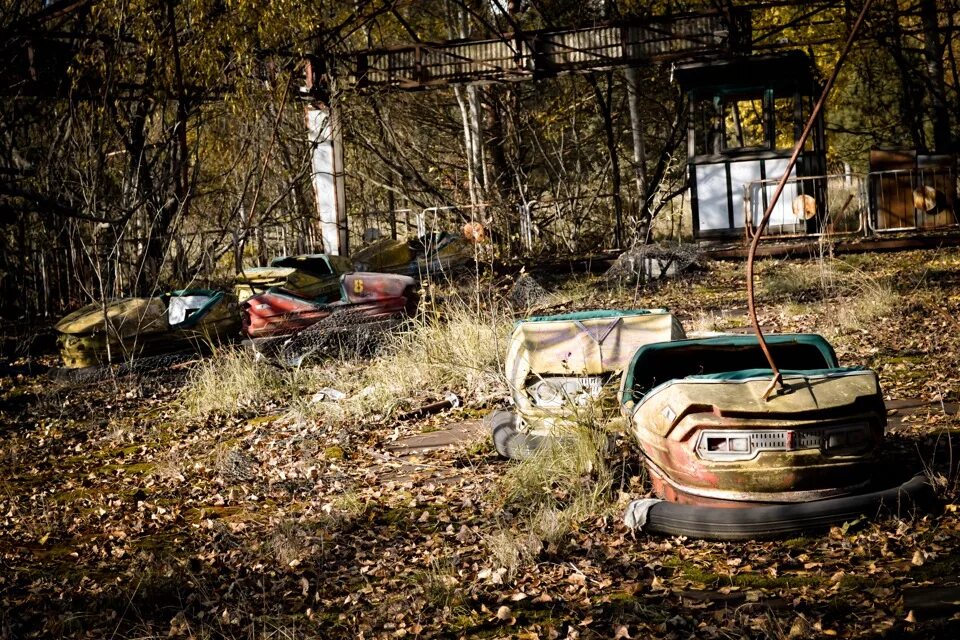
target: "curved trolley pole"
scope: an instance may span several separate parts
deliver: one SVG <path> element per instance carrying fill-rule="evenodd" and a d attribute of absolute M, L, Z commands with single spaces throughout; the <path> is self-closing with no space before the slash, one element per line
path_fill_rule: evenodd
<path fill-rule="evenodd" d="M 847 38 L 844 48 L 800 136 L 795 145 L 785 170 L 755 232 L 750 245 L 747 262 L 747 296 L 749 316 L 760 346 L 772 370 L 773 378 L 764 393 L 764 400 L 768 399 L 775 388 L 783 386 L 782 375 L 776 364 L 763 335 L 758 321 L 754 296 L 754 263 L 757 247 L 777 203 L 820 112 L 858 33 L 868 10 L 873 0 L 865 0 L 863 7 Z"/>

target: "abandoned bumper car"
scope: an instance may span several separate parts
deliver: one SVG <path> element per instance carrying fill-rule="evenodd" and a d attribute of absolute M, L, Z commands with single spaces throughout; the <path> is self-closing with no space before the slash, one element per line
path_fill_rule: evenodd
<path fill-rule="evenodd" d="M 312 299 L 332 297 L 336 299 L 340 286 L 340 279 L 343 274 L 354 271 L 353 263 L 348 257 L 326 254 L 306 254 L 291 256 L 283 256 L 273 259 L 267 267 L 244 267 L 236 277 L 236 294 L 239 301 L 243 301 L 250 297 L 273 287 L 278 287 L 304 298 Z"/>
<path fill-rule="evenodd" d="M 657 498 L 633 501 L 624 516 L 628 526 L 645 531 L 727 540 L 780 536 L 825 529 L 831 525 L 884 514 L 904 514 L 933 500 L 933 490 L 922 475 L 893 486 L 884 483 L 892 471 L 877 469 L 877 455 L 883 439 L 886 413 L 876 372 L 860 367 L 839 367 L 833 348 L 820 335 L 768 335 L 766 342 L 781 370 L 784 385 L 765 399 L 773 376 L 756 336 L 730 336 L 649 344 L 638 349 L 623 374 L 620 392 L 621 410 L 638 442 Z"/>
<path fill-rule="evenodd" d="M 105 304 L 93 303 L 85 306 L 61 319 L 56 325 L 62 358 L 66 368 L 78 368 L 129 361 L 136 358 L 203 349 L 209 345 L 232 339 L 237 333 L 239 318 L 236 299 L 226 292 L 200 289 L 174 291 L 157 297 L 135 297 L 112 300 Z"/>
<path fill-rule="evenodd" d="M 418 278 L 422 278 L 432 274 L 450 273 L 472 262 L 475 256 L 473 245 L 464 236 L 444 232 L 427 234 L 406 241 L 388 238 L 378 240 L 352 255 L 357 268 L 368 271 L 398 273 Z"/>
<path fill-rule="evenodd" d="M 505 362 L 505 372 L 511 392 L 514 410 L 496 410 L 490 418 L 496 450 L 504 457 L 522 459 L 563 436 L 563 431 L 576 423 L 583 412 L 593 403 L 614 402 L 618 375 L 629 363 L 636 350 L 645 344 L 682 338 L 686 335 L 677 320 L 664 309 L 620 311 L 602 310 L 529 318 L 517 322 L 509 340 Z"/>
<path fill-rule="evenodd" d="M 416 312 L 418 298 L 415 279 L 397 274 L 354 272 L 339 276 L 339 298 L 331 303 L 326 297 L 308 298 L 276 286 L 241 302 L 242 332 L 257 353 L 277 358 L 289 366 L 297 366 L 308 356 L 347 346 L 361 350 L 382 331 L 395 326 Z"/>

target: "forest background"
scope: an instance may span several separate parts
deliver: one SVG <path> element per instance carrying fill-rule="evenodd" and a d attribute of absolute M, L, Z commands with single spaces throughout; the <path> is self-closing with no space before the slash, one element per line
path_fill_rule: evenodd
<path fill-rule="evenodd" d="M 822 76 L 829 74 L 862 3 L 858 2 L 567 0 L 357 0 L 353 2 L 271 0 L 3 0 L 0 16 L 5 71 L 0 116 L 0 316 L 11 321 L 55 315 L 95 298 L 225 282 L 239 263 L 258 263 L 281 251 L 319 251 L 316 202 L 311 189 L 311 150 L 300 93 L 305 53 L 328 57 L 357 50 L 457 38 L 489 38 L 518 30 L 582 26 L 630 18 L 747 7 L 752 15 L 752 50 L 757 53 L 796 49 L 809 52 Z M 410 214 L 437 207 L 436 230 L 453 229 L 474 217 L 490 226 L 499 256 L 577 254 L 615 246 L 610 220 L 618 214 L 626 221 L 622 245 L 644 240 L 651 219 L 658 237 L 683 238 L 690 234 L 685 151 L 685 97 L 671 78 L 671 65 L 649 65 L 641 68 L 572 75 L 534 82 L 459 86 L 413 93 L 357 91 L 331 74 L 345 151 L 347 205 L 354 248 L 367 229 L 410 235 Z M 829 103 L 826 118 L 830 172 L 865 172 L 869 148 L 888 146 L 940 153 L 956 152 L 960 96 L 958 0 L 876 0 Z M 32 85 L 17 74 L 27 49 L 59 71 Z M 537 202 L 536 249 L 517 244 L 520 210 Z"/>

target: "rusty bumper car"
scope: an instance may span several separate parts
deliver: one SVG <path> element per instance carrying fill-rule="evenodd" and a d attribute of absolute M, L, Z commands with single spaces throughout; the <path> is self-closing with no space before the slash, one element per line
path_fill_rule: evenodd
<path fill-rule="evenodd" d="M 832 346 L 819 335 L 788 334 L 767 336 L 767 342 L 783 376 L 783 386 L 765 400 L 772 374 L 755 336 L 727 336 L 641 346 L 624 372 L 620 392 L 621 408 L 640 447 L 656 498 L 632 502 L 625 517 L 628 526 L 648 531 L 717 539 L 745 539 L 795 534 L 882 513 L 902 514 L 932 498 L 932 489 L 923 477 L 915 477 L 895 486 L 883 486 L 877 460 L 887 419 L 877 374 L 866 368 L 839 366 Z"/>
<path fill-rule="evenodd" d="M 407 241 L 387 238 L 379 240 L 355 253 L 352 257 L 358 268 L 370 271 L 396 273 L 402 274 L 417 278 L 424 278 L 430 275 L 447 274 L 454 272 L 472 263 L 475 256 L 473 245 L 462 236 L 445 232 L 427 234 Z"/>
<path fill-rule="evenodd" d="M 504 458 L 522 459 L 561 437 L 563 430 L 574 425 L 587 404 L 609 402 L 616 408 L 616 384 L 619 375 L 639 347 L 645 344 L 685 337 L 683 329 L 677 320 L 665 309 L 619 311 L 601 310 L 528 318 L 517 322 L 509 341 L 505 362 L 505 373 L 512 392 L 513 410 L 497 410 L 489 418 L 496 450 Z"/>
<path fill-rule="evenodd" d="M 303 298 L 310 299 L 337 299 L 340 287 L 341 276 L 354 270 L 352 261 L 348 257 L 326 254 L 302 254 L 304 255 L 284 256 L 273 259 L 268 266 L 244 268 L 235 278 L 235 292 L 240 302 L 272 288 L 277 287 Z"/>
<path fill-rule="evenodd" d="M 177 290 L 156 297 L 134 297 L 111 300 L 105 304 L 92 303 L 64 317 L 56 324 L 61 354 L 66 368 L 80 368 L 129 361 L 143 357 L 197 350 L 222 341 L 234 339 L 238 332 L 239 318 L 236 299 L 226 292 L 201 289 Z"/>
<path fill-rule="evenodd" d="M 415 281 L 411 277 L 395 274 L 356 272 L 340 276 L 339 299 L 330 303 L 323 299 L 309 299 L 280 288 L 274 288 L 241 302 L 242 332 L 257 353 L 278 359 L 289 366 L 297 366 L 306 358 L 342 340 L 361 341 L 398 324 L 415 313 L 418 300 Z"/>

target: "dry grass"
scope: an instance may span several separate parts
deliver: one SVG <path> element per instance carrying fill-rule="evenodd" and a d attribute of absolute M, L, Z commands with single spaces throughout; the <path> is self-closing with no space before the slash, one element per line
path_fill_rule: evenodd
<path fill-rule="evenodd" d="M 369 371 L 374 380 L 392 381 L 392 390 L 403 396 L 413 394 L 420 390 L 467 389 L 481 397 L 502 388 L 502 354 L 513 321 L 504 314 L 478 314 L 463 303 L 455 303 L 445 309 L 440 317 L 423 316 L 417 320 L 409 330 L 400 334 L 393 349 L 375 361 Z"/>
<path fill-rule="evenodd" d="M 576 523 L 577 518 L 592 514 L 589 505 L 585 506 L 575 503 L 580 501 L 579 496 L 575 501 L 574 508 L 561 509 L 551 506 L 543 506 L 531 514 L 528 525 L 531 534 L 547 545 L 559 543 L 569 532 Z"/>
<path fill-rule="evenodd" d="M 825 298 L 833 292 L 840 278 L 840 270 L 838 261 L 830 259 L 820 259 L 815 261 L 788 262 L 784 261 L 764 264 L 761 271 L 761 289 L 764 295 L 774 298 L 786 297 L 795 300 Z"/>
<path fill-rule="evenodd" d="M 585 411 L 578 423 L 562 431 L 553 445 L 542 448 L 529 458 L 510 467 L 496 489 L 497 494 L 503 496 L 507 508 L 519 516 L 519 532 L 501 529 L 486 538 L 486 544 L 497 563 L 512 575 L 516 568 L 534 560 L 544 546 L 556 545 L 584 523 L 608 511 L 612 504 L 613 475 L 607 461 L 609 433 L 598 419 L 604 413 Z"/>
<path fill-rule="evenodd" d="M 151 474 L 165 480 L 176 480 L 181 482 L 185 481 L 188 468 L 187 462 L 179 452 L 173 451 L 169 451 L 158 458 Z"/>
<path fill-rule="evenodd" d="M 301 420 L 319 420 L 329 424 L 337 424 L 384 416 L 411 399 L 428 394 L 442 394 L 453 391 L 465 399 L 480 398 L 504 392 L 501 359 L 513 320 L 505 313 L 487 312 L 479 314 L 464 302 L 457 301 L 448 304 L 435 313 L 423 314 L 389 337 L 379 355 L 370 361 L 348 360 L 329 360 L 287 371 L 255 359 L 248 351 L 230 347 L 221 349 L 198 364 L 189 377 L 181 397 L 184 411 L 189 417 L 202 418 L 211 415 L 239 415 L 253 412 L 271 403 L 285 403 L 289 411 Z M 346 394 L 343 399 L 317 398 L 317 392 L 325 388 L 331 388 Z"/>
<path fill-rule="evenodd" d="M 277 399 L 281 394 L 285 383 L 283 373 L 267 364 L 256 360 L 249 351 L 235 347 L 225 347 L 215 351 L 210 357 L 200 361 L 190 374 L 181 397 L 183 411 L 190 417 L 201 418 L 215 414 L 232 416 L 250 412 L 263 405 L 265 401 Z"/>
<path fill-rule="evenodd" d="M 722 312 L 702 310 L 684 323 L 687 338 L 701 338 L 724 334 L 727 330 L 732 328 L 746 326 L 749 322 L 745 312 L 736 314 L 726 314 Z"/>
<path fill-rule="evenodd" d="M 787 314 L 794 315 L 809 309 L 805 302 L 815 300 L 829 301 L 827 325 L 828 331 L 838 335 L 869 329 L 881 318 L 890 317 L 897 313 L 901 303 L 901 296 L 889 281 L 872 275 L 857 266 L 857 261 L 824 258 L 813 261 L 771 263 L 763 268 L 761 282 L 762 290 L 768 296 L 776 298 L 788 298 Z"/>
<path fill-rule="evenodd" d="M 459 603 L 462 597 L 456 569 L 451 559 L 447 557 L 442 559 L 430 558 L 427 569 L 415 574 L 415 580 L 419 585 L 427 602 L 437 609 L 442 610 L 447 609 Z"/>
<path fill-rule="evenodd" d="M 847 288 L 848 294 L 835 310 L 835 330 L 839 333 L 847 333 L 875 327 L 878 320 L 896 315 L 901 305 L 901 295 L 887 282 L 870 278 L 859 272 L 859 278 L 854 271 L 854 277 L 849 279 Z"/>
<path fill-rule="evenodd" d="M 494 565 L 504 571 L 506 580 L 512 579 L 520 568 L 534 561 L 542 549 L 543 544 L 539 537 L 532 532 L 517 532 L 502 528 L 484 537 L 483 541 L 492 558 Z"/>
<path fill-rule="evenodd" d="M 723 325 L 723 315 L 712 311 L 699 311 L 697 315 L 688 320 L 684 324 L 687 335 L 708 335 L 722 331 Z"/>
<path fill-rule="evenodd" d="M 303 559 L 309 545 L 308 540 L 309 533 L 296 521 L 287 519 L 281 521 L 274 526 L 272 534 L 264 543 L 268 554 L 272 556 L 280 568 L 294 567 Z"/>
<path fill-rule="evenodd" d="M 533 514 L 544 508 L 559 509 L 565 511 L 571 524 L 600 511 L 608 502 L 611 484 L 611 474 L 605 458 L 605 452 L 608 446 L 608 436 L 606 432 L 591 426 L 578 425 L 564 431 L 553 445 L 542 448 L 529 458 L 510 468 L 504 476 L 501 488 L 509 505 Z"/>
<path fill-rule="evenodd" d="M 608 432 L 591 421 L 585 421 L 566 430 L 554 446 L 542 448 L 529 458 L 510 467 L 495 490 L 497 496 L 503 496 L 508 508 L 519 516 L 513 528 L 502 526 L 484 538 L 484 543 L 491 555 L 495 565 L 503 571 L 507 580 L 511 579 L 521 567 L 534 562 L 544 547 L 560 545 L 569 534 L 584 523 L 609 510 L 612 505 L 612 473 L 607 462 Z"/>
<path fill-rule="evenodd" d="M 359 517 L 367 511 L 368 503 L 362 500 L 359 494 L 353 491 L 349 491 L 344 493 L 336 495 L 333 499 L 323 505 L 322 510 L 325 515 L 323 522 L 324 527 L 330 529 L 338 527 Z"/>
<path fill-rule="evenodd" d="M 298 405 L 304 416 L 330 423 L 343 423 L 383 416 L 414 399 L 429 395 L 441 395 L 453 391 L 466 401 L 505 393 L 501 360 L 512 321 L 506 314 L 488 313 L 478 314 L 464 303 L 456 302 L 442 309 L 442 314 L 425 314 L 412 321 L 392 338 L 377 357 L 368 362 L 333 362 L 292 372 L 299 393 L 292 395 L 301 399 Z M 347 395 L 338 401 L 323 401 L 306 406 L 302 401 L 324 386 L 331 386 Z"/>

